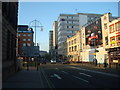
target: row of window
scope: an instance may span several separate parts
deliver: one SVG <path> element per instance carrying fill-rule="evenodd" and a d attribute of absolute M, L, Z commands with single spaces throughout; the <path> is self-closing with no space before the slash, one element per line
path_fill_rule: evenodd
<path fill-rule="evenodd" d="M 31 39 L 25 39 L 24 37 L 23 41 L 28 41 L 26 40 L 31 41 Z M 20 39 L 19 37 L 18 41 L 22 40 Z"/>
<path fill-rule="evenodd" d="M 69 52 L 77 51 L 77 46 L 71 46 L 73 47 L 69 47 Z"/>
<path fill-rule="evenodd" d="M 31 34 L 25 35 L 27 34 L 23 34 L 23 36 L 31 36 Z M 21 34 L 18 34 L 18 36 L 21 36 Z"/>
<path fill-rule="evenodd" d="M 24 46 L 31 46 L 31 44 L 29 43 L 26 44 L 26 43 L 21 44 Z M 17 44 L 20 45 L 20 43 Z"/>
<path fill-rule="evenodd" d="M 66 16 L 67 19 L 71 18 L 69 19 L 74 19 L 74 16 Z"/>
<path fill-rule="evenodd" d="M 76 44 L 76 39 L 69 41 L 68 44 L 69 46 L 75 44 Z"/>
<path fill-rule="evenodd" d="M 120 45 L 120 35 L 117 36 L 115 37 L 116 36 L 110 37 L 110 45 L 113 46 Z"/>
<path fill-rule="evenodd" d="M 120 22 L 118 22 L 109 26 L 109 33 L 112 33 L 116 31 L 120 31 Z"/>
<path fill-rule="evenodd" d="M 74 26 L 67 26 L 67 28 L 74 28 Z"/>

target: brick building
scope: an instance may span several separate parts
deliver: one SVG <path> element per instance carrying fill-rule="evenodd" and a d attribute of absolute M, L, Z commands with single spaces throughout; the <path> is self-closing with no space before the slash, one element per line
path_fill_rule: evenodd
<path fill-rule="evenodd" d="M 18 36 L 18 56 L 22 56 L 23 52 L 22 54 L 22 47 L 25 46 L 33 46 L 34 42 L 33 44 L 33 33 L 34 33 L 32 28 L 28 28 L 28 25 L 18 25 L 17 38 Z"/>

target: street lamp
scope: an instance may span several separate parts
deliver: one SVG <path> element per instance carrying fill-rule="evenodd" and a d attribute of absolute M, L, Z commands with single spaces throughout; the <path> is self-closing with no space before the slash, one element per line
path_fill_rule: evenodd
<path fill-rule="evenodd" d="M 34 20 L 29 23 L 29 26 L 28 30 L 30 30 L 33 26 L 35 29 L 35 47 L 37 45 L 36 42 L 36 28 L 40 28 L 41 31 L 43 31 L 43 27 L 40 21 L 39 21 L 35 19 L 36 20 Z"/>
<path fill-rule="evenodd" d="M 32 27 L 35 28 L 34 31 L 35 29 L 35 45 L 33 46 L 38 46 L 37 41 L 36 43 L 36 28 L 40 28 L 41 31 L 43 31 L 43 27 L 40 21 L 39 21 L 35 19 L 36 20 L 34 20 L 29 23 L 29 28 L 28 29 L 29 31 Z M 36 58 L 35 62 L 37 62 L 37 72 L 38 70 L 38 58 Z"/>

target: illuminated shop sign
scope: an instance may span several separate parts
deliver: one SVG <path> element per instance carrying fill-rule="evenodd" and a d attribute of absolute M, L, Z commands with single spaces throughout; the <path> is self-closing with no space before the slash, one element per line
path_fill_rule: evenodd
<path fill-rule="evenodd" d="M 118 42 L 114 41 L 111 41 L 110 44 L 116 44 Z"/>

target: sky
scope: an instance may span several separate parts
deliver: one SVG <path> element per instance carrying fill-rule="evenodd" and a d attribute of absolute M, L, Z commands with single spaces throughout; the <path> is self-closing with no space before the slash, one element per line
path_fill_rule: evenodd
<path fill-rule="evenodd" d="M 43 25 L 43 31 L 40 31 L 40 28 L 35 29 L 37 30 L 36 38 L 37 36 L 37 44 L 38 42 L 40 46 L 40 50 L 49 51 L 49 31 L 53 29 L 53 22 L 57 20 L 59 15 L 62 14 L 69 14 L 84 13 L 88 13 L 101 14 L 108 13 L 109 11 L 111 12 L 113 16 L 118 16 L 118 3 L 116 2 L 19 2 L 18 15 L 18 25 L 29 25 L 30 27 L 32 21 L 36 19 L 37 20 L 41 23 L 39 26 Z M 34 31 L 34 28 L 33 29 Z"/>

